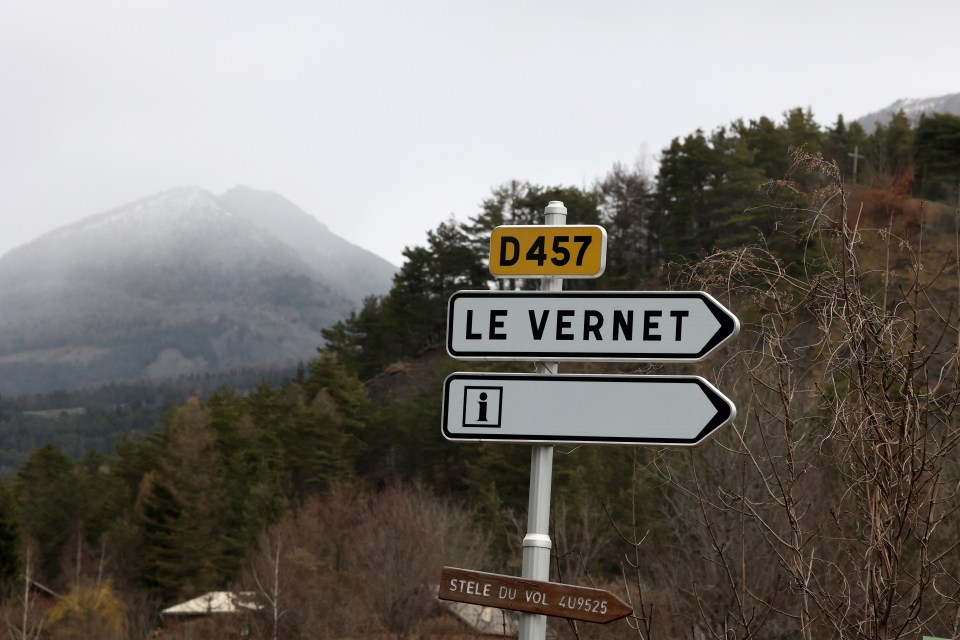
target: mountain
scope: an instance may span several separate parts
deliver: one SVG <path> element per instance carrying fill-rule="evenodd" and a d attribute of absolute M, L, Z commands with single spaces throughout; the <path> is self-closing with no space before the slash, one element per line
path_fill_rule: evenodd
<path fill-rule="evenodd" d="M 919 119 L 921 114 L 946 113 L 960 115 L 960 92 L 937 97 L 918 99 L 901 99 L 882 109 L 863 116 L 857 120 L 868 133 L 873 132 L 877 123 L 888 124 L 893 115 L 902 110 L 914 126 Z"/>
<path fill-rule="evenodd" d="M 0 395 L 74 388 L 94 384 L 218 372 L 236 368 L 284 366 L 310 357 L 323 342 L 320 331 L 346 316 L 366 296 L 388 290 L 394 268 L 384 260 L 335 236 L 296 206 L 277 195 L 240 187 L 219 198 L 201 189 L 193 187 L 171 190 L 62 227 L 0 257 Z"/>
<path fill-rule="evenodd" d="M 238 186 L 220 196 L 220 201 L 232 212 L 255 225 L 268 231 L 283 242 L 295 249 L 299 257 L 303 260 L 321 277 L 333 287 L 346 293 L 362 296 L 353 300 L 360 305 L 363 296 L 374 294 L 380 295 L 389 292 L 395 267 L 372 253 L 356 246 L 330 232 L 326 226 L 285 198 L 275 193 Z"/>

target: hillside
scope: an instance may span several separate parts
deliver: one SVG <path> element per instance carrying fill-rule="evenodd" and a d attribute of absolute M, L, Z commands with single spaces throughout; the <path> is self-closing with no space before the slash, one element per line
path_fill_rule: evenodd
<path fill-rule="evenodd" d="M 386 261 L 333 235 L 324 226 L 279 196 L 247 189 L 233 191 L 223 200 L 197 187 L 171 190 L 62 227 L 0 258 L 0 394 L 15 394 L 74 388 L 84 385 L 209 373 L 239 368 L 286 366 L 309 357 L 324 343 L 319 331 L 345 317 L 364 297 L 387 289 L 393 269 Z M 323 267 L 327 259 L 337 262 L 339 273 L 325 274 Z M 299 234 L 300 241 L 295 248 L 283 240 Z M 353 282 L 343 275 L 353 269 L 360 275 Z"/>

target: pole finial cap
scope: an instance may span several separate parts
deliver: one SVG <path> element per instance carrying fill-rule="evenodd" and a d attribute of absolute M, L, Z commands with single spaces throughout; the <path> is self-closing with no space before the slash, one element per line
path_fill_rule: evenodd
<path fill-rule="evenodd" d="M 544 213 L 547 214 L 556 214 L 565 215 L 567 214 L 567 210 L 562 201 L 550 201 L 545 208 Z"/>

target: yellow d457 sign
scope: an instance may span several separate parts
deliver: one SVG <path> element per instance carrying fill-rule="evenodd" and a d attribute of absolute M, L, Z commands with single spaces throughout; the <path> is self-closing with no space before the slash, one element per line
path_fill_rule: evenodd
<path fill-rule="evenodd" d="M 493 276 L 503 278 L 546 277 L 571 278 L 597 278 L 605 270 L 607 234 L 602 227 L 594 225 L 572 225 L 558 226 L 518 225 L 514 226 L 498 226 L 492 230 L 489 269 Z"/>

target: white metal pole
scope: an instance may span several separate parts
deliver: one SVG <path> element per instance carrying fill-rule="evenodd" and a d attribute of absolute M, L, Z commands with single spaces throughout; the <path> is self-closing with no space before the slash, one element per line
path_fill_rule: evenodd
<path fill-rule="evenodd" d="M 553 446 L 533 445 L 532 450 L 528 510 L 527 533 L 523 540 L 522 559 L 522 577 L 542 581 L 549 581 L 551 541 L 549 535 L 549 519 L 552 484 Z M 546 640 L 546 616 L 533 614 L 520 613 L 519 640 Z M 545 209 L 545 225 L 554 226 L 565 225 L 567 210 L 561 201 L 551 201 Z M 542 278 L 540 289 L 546 291 L 562 291 L 562 278 Z M 553 375 L 558 372 L 558 363 L 539 362 L 536 366 L 536 373 Z"/>

